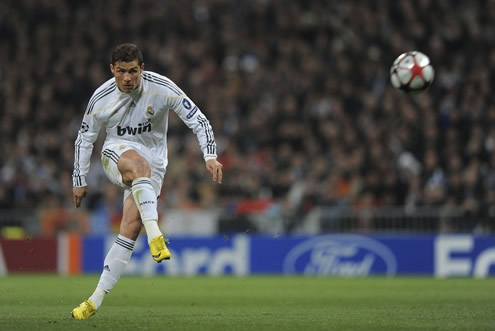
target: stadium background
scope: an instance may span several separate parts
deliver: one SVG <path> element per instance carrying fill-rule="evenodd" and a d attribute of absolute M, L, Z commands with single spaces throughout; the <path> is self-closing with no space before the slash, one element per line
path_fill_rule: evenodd
<path fill-rule="evenodd" d="M 73 145 L 87 101 L 96 87 L 111 76 L 108 67 L 111 48 L 122 42 L 134 42 L 142 48 L 147 69 L 167 75 L 179 85 L 209 117 L 216 134 L 220 160 L 225 166 L 224 184 L 213 185 L 204 167 L 195 136 L 172 113 L 169 132 L 169 165 L 159 205 L 161 227 L 171 237 L 179 256 L 223 255 L 224 261 L 237 261 L 233 253 L 252 259 L 254 243 L 272 251 L 280 265 L 293 246 L 320 239 L 334 258 L 365 266 L 366 257 L 373 252 L 376 262 L 370 273 L 387 273 L 386 254 L 360 245 L 369 240 L 390 250 L 397 260 L 415 261 L 417 268 L 403 272 L 443 275 L 436 264 L 439 245 L 448 244 L 443 256 L 455 275 L 492 274 L 495 189 L 495 110 L 493 91 L 495 80 L 495 1 L 365 1 L 239 1 L 217 0 L 191 1 L 91 1 L 79 2 L 4 0 L 0 5 L 0 220 L 5 270 L 12 271 L 57 271 L 61 273 L 99 272 L 100 256 L 116 232 L 121 212 L 121 193 L 104 178 L 99 159 L 103 133 L 94 149 L 89 181 L 90 193 L 80 211 L 71 206 Z M 422 96 L 410 97 L 391 88 L 387 71 L 396 56 L 408 50 L 421 50 L 430 57 L 437 74 L 433 85 Z M 210 273 L 250 273 L 259 270 L 226 262 L 225 268 Z M 398 257 L 414 248 L 416 239 L 429 248 L 415 256 Z M 451 251 L 464 253 L 459 270 L 449 260 Z M 137 271 L 149 262 L 136 251 Z M 208 273 L 211 267 L 197 262 L 194 272 Z M 336 245 L 355 249 L 337 253 L 332 248 Z M 260 272 L 285 272 L 283 267 L 273 271 L 268 264 Z M 151 272 L 178 272 L 164 266 Z M 307 249 L 300 259 L 312 261 Z M 297 273 L 309 269 L 297 266 Z M 50 255 L 51 261 L 39 262 Z"/>

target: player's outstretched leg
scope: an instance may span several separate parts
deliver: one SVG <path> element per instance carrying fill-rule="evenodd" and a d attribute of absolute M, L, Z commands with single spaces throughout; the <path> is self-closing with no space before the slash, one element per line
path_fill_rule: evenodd
<path fill-rule="evenodd" d="M 112 290 L 123 273 L 131 257 L 134 247 L 135 241 L 119 234 L 116 239 L 116 240 L 105 257 L 103 271 L 100 277 L 97 287 L 91 296 L 72 311 L 73 318 L 77 320 L 87 319 L 94 315 L 101 305 L 106 294 Z"/>
<path fill-rule="evenodd" d="M 147 177 L 141 177 L 135 179 L 132 183 L 131 189 L 133 197 L 140 214 L 143 224 L 145 228 L 152 257 L 155 261 L 159 263 L 163 260 L 170 259 L 171 254 L 166 245 L 163 235 L 158 226 L 157 219 L 158 221 L 157 203 L 156 194 L 151 183 L 151 179 Z"/>

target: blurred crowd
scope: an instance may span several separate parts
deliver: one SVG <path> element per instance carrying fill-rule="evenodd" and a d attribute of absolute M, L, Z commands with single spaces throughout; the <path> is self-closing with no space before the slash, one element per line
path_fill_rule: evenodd
<path fill-rule="evenodd" d="M 169 142 L 169 163 L 161 199 L 161 213 L 168 208 L 202 208 L 219 207 L 235 215 L 240 205 L 259 209 L 260 204 L 243 202 L 263 202 L 260 208 L 296 220 L 318 206 L 386 206 L 459 208 L 469 217 L 489 221 L 495 214 L 495 37 L 495 1 L 420 0 L 414 1 L 372 0 L 368 1 L 280 0 L 102 1 L 4 0 L 0 3 L 0 210 L 23 209 L 72 208 L 73 145 L 88 100 L 98 86 L 112 76 L 109 69 L 111 49 L 122 42 L 133 42 L 143 50 L 146 69 L 166 75 L 178 84 L 210 119 L 217 139 L 219 159 L 225 166 L 224 184 L 214 185 L 204 166 L 196 138 L 174 113 L 170 115 Z M 412 97 L 392 88 L 389 79 L 389 67 L 399 54 L 418 49 L 430 57 L 436 72 L 435 82 L 424 94 Z M 99 159 L 103 132 L 94 149 L 89 182 L 90 195 L 83 206 L 92 212 L 93 226 L 110 226 L 122 204 L 120 192 L 104 178 Z"/>

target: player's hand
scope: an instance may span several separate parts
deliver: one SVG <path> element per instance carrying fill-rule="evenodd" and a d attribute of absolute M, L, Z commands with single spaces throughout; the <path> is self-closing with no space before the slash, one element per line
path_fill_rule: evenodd
<path fill-rule="evenodd" d="M 78 208 L 79 208 L 81 204 L 82 199 L 87 195 L 88 190 L 88 186 L 83 186 L 85 187 L 73 187 L 73 201 L 77 209 Z"/>
<path fill-rule="evenodd" d="M 212 179 L 220 184 L 222 183 L 223 173 L 223 165 L 215 159 L 210 159 L 206 161 L 206 167 L 208 171 L 212 174 Z"/>

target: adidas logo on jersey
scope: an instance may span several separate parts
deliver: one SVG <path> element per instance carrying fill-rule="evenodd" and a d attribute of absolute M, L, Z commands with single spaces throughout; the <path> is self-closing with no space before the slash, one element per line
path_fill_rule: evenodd
<path fill-rule="evenodd" d="M 151 132 L 151 123 L 147 121 L 143 123 L 139 123 L 137 127 L 133 127 L 127 126 L 125 127 L 117 126 L 117 132 L 118 136 L 122 136 L 127 135 L 125 134 L 132 135 L 141 134 L 145 132 Z"/>

